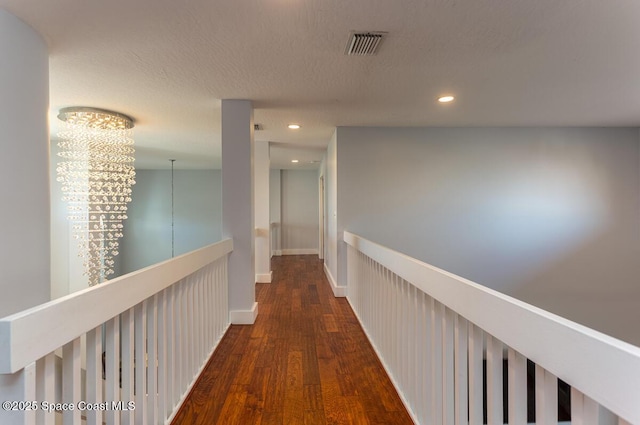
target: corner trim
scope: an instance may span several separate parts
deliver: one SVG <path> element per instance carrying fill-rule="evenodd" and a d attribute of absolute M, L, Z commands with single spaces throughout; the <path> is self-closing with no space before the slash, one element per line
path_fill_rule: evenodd
<path fill-rule="evenodd" d="M 325 262 L 324 264 L 324 268 L 325 274 L 330 284 L 335 297 L 346 297 L 347 293 L 347 287 L 345 286 L 338 286 L 329 269 L 326 264 Z"/>
<path fill-rule="evenodd" d="M 268 273 L 256 274 L 256 282 L 259 283 L 271 283 L 272 281 L 272 276 L 273 272 L 271 271 Z"/>
<path fill-rule="evenodd" d="M 250 325 L 254 324 L 258 314 L 258 303 L 255 301 L 251 310 L 233 310 L 229 312 L 229 317 L 231 324 L 238 325 Z"/>

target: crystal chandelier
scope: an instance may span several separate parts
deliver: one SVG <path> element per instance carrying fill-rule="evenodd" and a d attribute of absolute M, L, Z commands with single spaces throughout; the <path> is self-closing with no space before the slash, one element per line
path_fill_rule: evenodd
<path fill-rule="evenodd" d="M 83 107 L 71 107 L 60 110 L 58 117 L 63 123 L 63 130 L 58 133 L 60 150 L 58 154 L 62 159 L 57 168 L 57 180 L 62 183 L 63 200 L 68 203 L 68 217 L 72 223 L 73 235 L 79 242 L 79 254 L 83 260 L 84 270 L 91 286 L 101 283 L 114 273 L 114 257 L 118 255 L 119 240 L 123 235 L 123 222 L 127 217 L 127 205 L 131 200 L 132 186 L 135 182 L 134 155 L 133 140 L 131 136 L 134 121 L 125 115 L 105 110 Z"/>

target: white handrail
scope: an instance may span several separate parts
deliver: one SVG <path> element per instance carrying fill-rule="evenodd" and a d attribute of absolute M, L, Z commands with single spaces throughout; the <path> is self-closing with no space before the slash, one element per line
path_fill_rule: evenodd
<path fill-rule="evenodd" d="M 44 356 L 159 292 L 204 266 L 233 251 L 233 243 L 230 238 L 217 243 L 126 275 L 35 307 L 0 319 L 0 374 L 14 373 Z"/>
<path fill-rule="evenodd" d="M 348 232 L 344 232 L 344 241 L 370 258 L 503 342 L 627 421 L 640 424 L 640 348 L 614 338 L 450 273 Z"/>

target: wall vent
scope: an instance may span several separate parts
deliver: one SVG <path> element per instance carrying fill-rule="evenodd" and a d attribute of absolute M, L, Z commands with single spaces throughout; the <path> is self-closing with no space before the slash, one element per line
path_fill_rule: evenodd
<path fill-rule="evenodd" d="M 346 46 L 345 53 L 347 55 L 370 56 L 376 54 L 383 40 L 387 33 L 385 32 L 352 32 Z"/>

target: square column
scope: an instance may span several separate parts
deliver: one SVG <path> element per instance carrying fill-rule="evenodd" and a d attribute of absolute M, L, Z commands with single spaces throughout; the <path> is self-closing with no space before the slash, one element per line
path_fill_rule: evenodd
<path fill-rule="evenodd" d="M 272 279 L 270 260 L 270 175 L 269 167 L 270 165 L 269 146 L 269 142 L 265 141 L 255 141 L 255 148 L 254 168 L 255 176 L 255 229 L 256 233 L 255 238 L 255 254 L 256 282 L 265 283 L 270 283 Z"/>
<path fill-rule="evenodd" d="M 222 207 L 223 237 L 233 238 L 234 247 L 229 257 L 228 273 L 229 279 L 229 299 L 230 321 L 234 324 L 253 324 L 258 313 L 258 307 L 255 301 L 255 252 L 254 197 L 254 138 L 252 101 L 246 100 L 222 100 L 221 106 L 222 130 Z"/>

